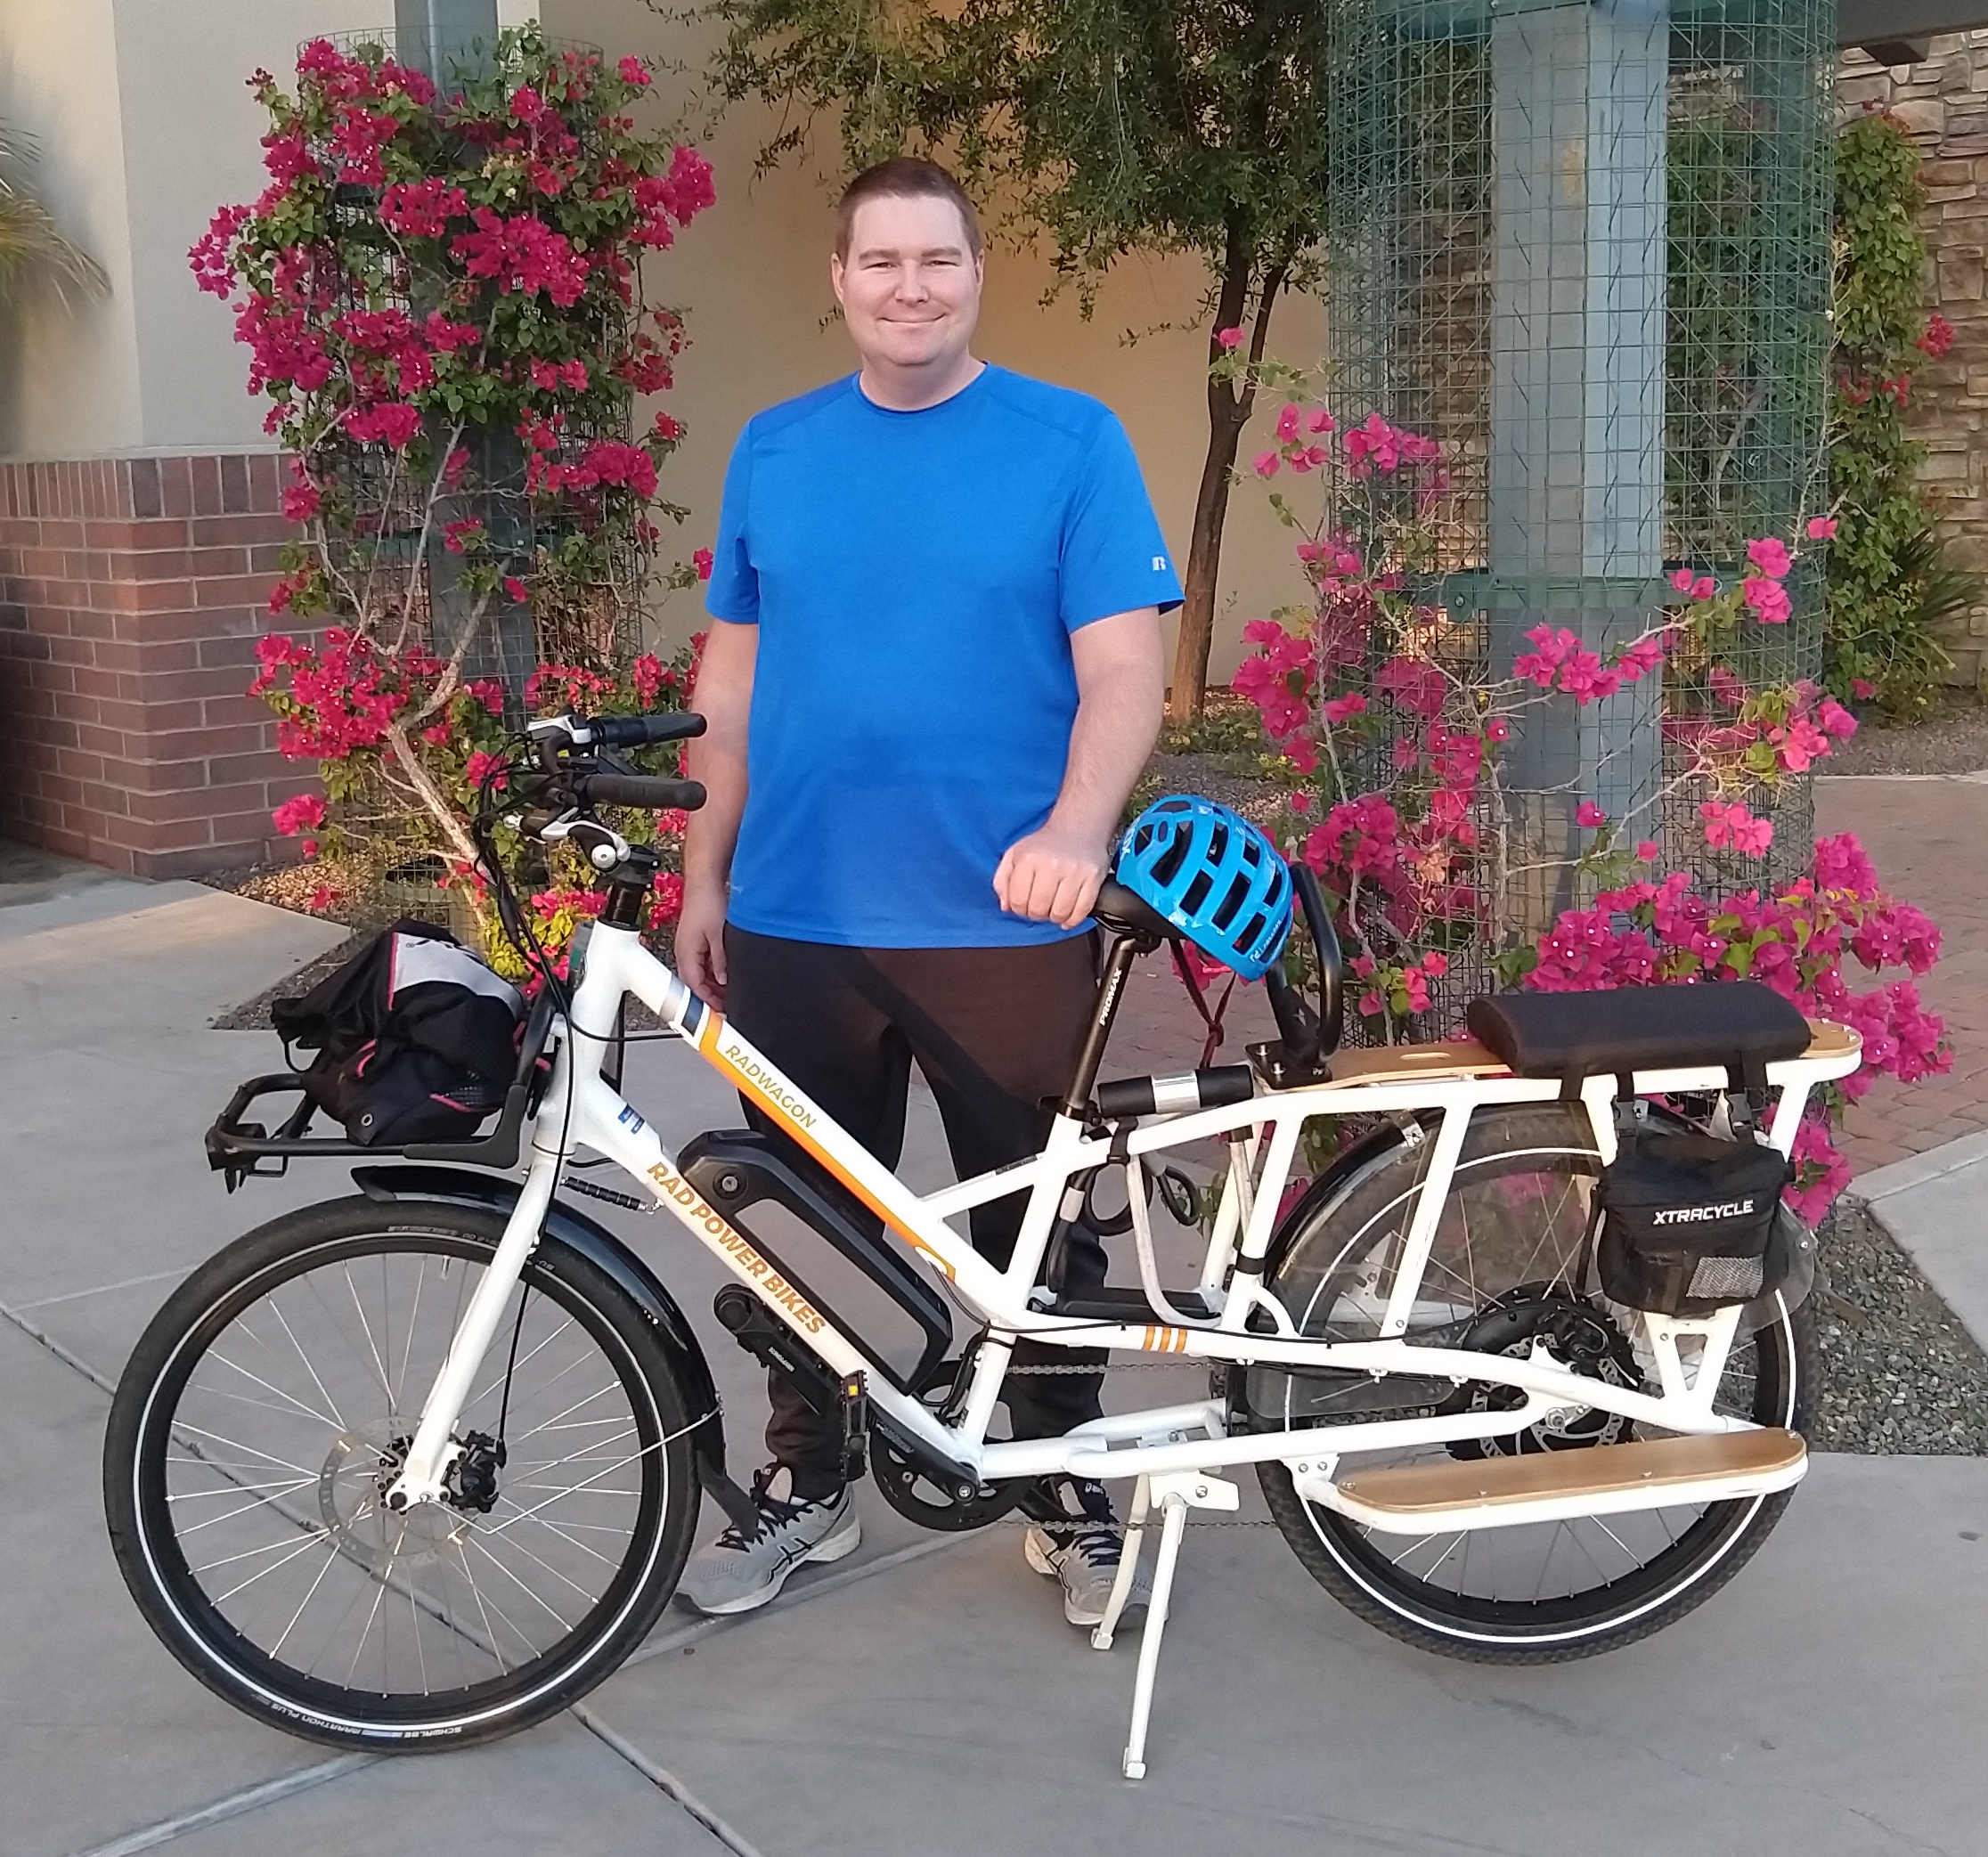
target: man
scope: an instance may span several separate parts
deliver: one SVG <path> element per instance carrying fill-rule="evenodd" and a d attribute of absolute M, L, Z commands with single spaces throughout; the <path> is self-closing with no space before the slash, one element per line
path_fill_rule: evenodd
<path fill-rule="evenodd" d="M 737 443 L 724 486 L 697 705 L 709 722 L 692 762 L 709 795 L 688 832 L 676 958 L 685 980 L 887 1166 L 899 1160 L 913 1061 L 932 1086 L 962 1178 L 1038 1152 L 1047 1128 L 1040 1100 L 1066 1087 L 1096 998 L 1096 935 L 1085 928 L 1122 807 L 1155 742 L 1164 690 L 1159 612 L 1181 594 L 1124 429 L 1098 402 L 984 363 L 971 353 L 985 265 L 975 211 L 955 180 L 931 162 L 896 159 L 859 175 L 841 200 L 831 276 L 860 372 L 754 417 Z M 741 1612 L 770 1600 L 794 1565 L 840 1559 L 860 1541 L 835 1429 L 776 1372 L 767 1438 L 775 1462 L 754 1481 L 763 1525 L 751 1541 L 733 1528 L 693 1558 L 681 1590 L 705 1612 Z M 1102 1486 L 1055 1480 L 1030 1492 L 1029 1563 L 1060 1579 L 1072 1623 L 1096 1623 L 1119 1562 L 1119 1542 Z M 1098 1373 L 1012 1377 L 1004 1395 L 1017 1437 L 1056 1436 L 1098 1414 Z M 1010 1256 L 1024 1201 L 1014 1197 L 972 1213 L 972 1242 L 998 1265 Z M 1104 1281 L 1104 1253 L 1092 1237 L 1071 1246 L 1064 1280 L 1072 1287 Z M 1024 1343 L 1018 1365 L 1086 1358 Z"/>

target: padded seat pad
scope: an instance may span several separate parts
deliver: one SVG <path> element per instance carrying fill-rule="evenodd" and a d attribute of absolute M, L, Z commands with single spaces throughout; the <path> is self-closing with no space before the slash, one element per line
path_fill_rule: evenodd
<path fill-rule="evenodd" d="M 1801 1056 L 1811 1040 L 1807 1021 L 1792 1003 L 1765 985 L 1746 981 L 1625 988 L 1566 993 L 1513 993 L 1476 999 L 1466 1011 L 1468 1030 L 1520 1076 L 1575 1081 L 1591 1075 L 1719 1064 L 1735 1079 L 1759 1087 L 1765 1064 Z"/>

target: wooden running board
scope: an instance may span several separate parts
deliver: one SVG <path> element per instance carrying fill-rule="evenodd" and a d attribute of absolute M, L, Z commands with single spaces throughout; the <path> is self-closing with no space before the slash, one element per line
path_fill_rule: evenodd
<path fill-rule="evenodd" d="M 1348 1471 L 1334 1483 L 1315 1476 L 1299 1478 L 1300 1494 L 1386 1534 L 1415 1534 L 1469 1530 L 1763 1495 L 1792 1486 L 1806 1471 L 1806 1448 L 1801 1437 L 1782 1429 L 1764 1429 L 1708 1436 L 1684 1436 L 1614 1446 Z"/>

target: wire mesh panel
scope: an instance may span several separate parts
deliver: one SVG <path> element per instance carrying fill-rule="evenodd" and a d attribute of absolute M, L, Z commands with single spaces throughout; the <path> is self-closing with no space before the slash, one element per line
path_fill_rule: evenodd
<path fill-rule="evenodd" d="M 1743 571 L 1747 537 L 1786 534 L 1819 485 L 1829 291 L 1829 106 L 1834 9 L 1821 0 L 1330 0 L 1334 90 L 1328 243 L 1329 357 L 1336 397 L 1355 419 L 1369 411 L 1439 441 L 1452 476 L 1432 566 L 1416 596 L 1437 612 L 1444 656 L 1475 655 L 1479 676 L 1503 676 L 1534 627 L 1568 628 L 1603 654 L 1661 623 L 1666 574 L 1682 564 L 1726 578 Z M 1693 717 L 1713 713 L 1707 667 L 1681 661 L 1596 703 L 1555 695 L 1516 721 L 1500 775 L 1517 930 L 1582 901 L 1577 810 L 1599 805 L 1626 839 L 1652 838 L 1715 893 L 1761 882 L 1759 859 L 1722 860 L 1665 794 L 1688 760 Z M 1730 665 L 1748 684 L 1780 683 L 1820 667 L 1820 600 L 1797 571 L 1789 625 L 1746 625 Z M 1806 863 L 1810 842 L 1809 794 L 1796 784 L 1779 805 L 1772 876 Z"/>

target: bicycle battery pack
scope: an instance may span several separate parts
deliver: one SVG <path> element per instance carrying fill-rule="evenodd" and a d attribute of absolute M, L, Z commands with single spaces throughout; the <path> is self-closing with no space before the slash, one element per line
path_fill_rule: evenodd
<path fill-rule="evenodd" d="M 919 1389 L 944 1356 L 953 1334 L 947 1304 L 900 1247 L 884 1234 L 878 1221 L 806 1157 L 781 1148 L 756 1131 L 725 1131 L 700 1135 L 686 1144 L 677 1161 L 682 1176 L 786 1277 L 787 1281 L 858 1347 L 891 1383 L 903 1392 Z"/>

